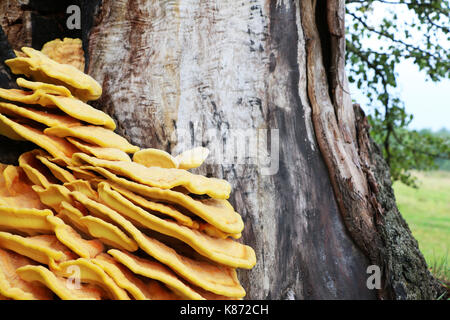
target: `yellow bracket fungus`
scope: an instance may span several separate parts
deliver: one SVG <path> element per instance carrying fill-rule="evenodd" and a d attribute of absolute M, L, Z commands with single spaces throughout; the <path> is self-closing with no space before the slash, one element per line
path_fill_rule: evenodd
<path fill-rule="evenodd" d="M 115 248 L 130 251 L 136 251 L 138 247 L 135 241 L 131 239 L 121 230 L 117 226 L 106 221 L 100 218 L 88 215 L 85 216 L 81 211 L 66 201 L 62 201 L 58 209 L 57 208 L 58 215 L 62 220 L 89 235 L 102 241 L 103 243 Z"/>
<path fill-rule="evenodd" d="M 90 235 L 94 237 L 99 239 L 106 244 L 113 247 L 132 252 L 137 250 L 138 247 L 135 241 L 127 236 L 125 233 L 116 226 L 100 218 L 92 216 L 85 216 L 80 219 L 81 223 L 86 226 Z"/>
<path fill-rule="evenodd" d="M 98 195 L 96 191 L 92 189 L 91 184 L 88 182 L 84 180 L 75 180 L 73 181 L 68 183 L 64 183 L 64 186 L 71 191 L 78 191 L 84 194 L 88 197 L 94 200 L 98 198 Z"/>
<path fill-rule="evenodd" d="M 24 266 L 17 269 L 17 273 L 22 279 L 31 283 L 38 282 L 46 286 L 62 300 L 101 300 L 103 293 L 101 289 L 94 286 L 80 283 L 78 287 L 68 279 L 58 276 L 43 266 Z"/>
<path fill-rule="evenodd" d="M 45 152 L 36 148 L 35 150 L 24 153 L 19 157 L 19 166 L 23 169 L 27 176 L 35 185 L 44 187 L 45 188 L 52 184 L 56 183 L 57 181 L 56 179 L 46 167 L 39 161 L 36 158 L 37 155 L 45 156 Z"/>
<path fill-rule="evenodd" d="M 46 98 L 59 108 L 60 110 L 74 118 L 91 124 L 103 126 L 108 129 L 113 130 L 117 127 L 113 119 L 105 113 L 99 110 L 94 108 L 86 103 L 77 99 L 73 97 L 55 96 L 46 94 Z"/>
<path fill-rule="evenodd" d="M 89 126 L 67 127 L 54 127 L 45 129 L 44 132 L 45 134 L 50 135 L 61 138 L 68 137 L 73 137 L 78 138 L 82 140 L 102 147 L 115 148 L 127 153 L 133 153 L 139 150 L 139 147 L 134 146 L 129 143 L 126 139 L 122 137 L 110 130 L 101 127 L 88 125 Z"/>
<path fill-rule="evenodd" d="M 86 143 L 80 140 L 75 139 L 70 137 L 65 138 L 76 147 L 86 154 L 90 154 L 96 157 L 96 158 L 115 161 L 123 161 L 132 162 L 128 154 L 116 148 L 110 148 L 100 147 Z"/>
<path fill-rule="evenodd" d="M 0 198 L 2 201 L 2 206 L 14 208 L 46 209 L 47 207 L 41 203 L 37 194 L 33 191 L 31 182 L 22 168 L 10 165 L 0 167 Z"/>
<path fill-rule="evenodd" d="M 58 240 L 63 244 L 70 249 L 79 256 L 83 258 L 94 258 L 102 252 L 104 248 L 102 243 L 98 240 L 86 240 L 81 237 L 73 228 L 63 222 L 60 218 L 53 216 L 47 216 L 47 219 L 54 229 L 55 234 Z"/>
<path fill-rule="evenodd" d="M 89 231 L 85 224 L 84 225 L 82 221 L 79 220 L 84 216 L 82 212 L 78 209 L 65 201 L 62 201 L 60 205 L 57 210 L 56 210 L 58 214 L 56 216 L 75 229 L 84 233 L 85 234 L 89 235 Z"/>
<path fill-rule="evenodd" d="M 212 237 L 223 239 L 230 237 L 237 239 L 241 238 L 242 234 L 243 233 L 234 233 L 232 234 L 223 232 L 212 225 L 208 223 L 202 222 L 200 222 L 198 227 L 197 229 L 202 232 L 203 232 Z"/>
<path fill-rule="evenodd" d="M 181 297 L 177 295 L 172 291 L 167 288 L 168 287 L 164 285 L 158 281 L 151 279 L 149 279 L 146 283 L 148 294 L 150 296 L 152 300 L 181 300 Z"/>
<path fill-rule="evenodd" d="M 81 71 L 84 71 L 85 65 L 84 52 L 82 48 L 82 44 L 81 39 L 64 38 L 63 40 L 57 39 L 45 43 L 41 50 L 42 53 L 46 55 L 51 59 L 59 63 L 72 65 Z"/>
<path fill-rule="evenodd" d="M 41 235 L 29 237 L 24 237 L 5 232 L 0 232 L 0 247 L 8 249 L 38 262 L 49 265 L 54 262 L 59 262 L 73 259 L 75 256 L 62 244 L 58 240 L 54 235 Z"/>
<path fill-rule="evenodd" d="M 151 280 L 149 284 L 144 283 L 144 281 L 135 276 L 130 270 L 118 262 L 113 258 L 107 254 L 101 254 L 91 261 L 103 269 L 120 287 L 124 289 L 136 300 L 160 300 L 169 296 L 172 298 L 176 298 L 175 294 L 171 294 L 169 290 L 165 289 L 161 286 L 157 287 L 150 283 L 155 282 Z"/>
<path fill-rule="evenodd" d="M 36 209 L 20 208 L 15 208 L 0 206 L 0 227 L 12 230 L 19 230 L 23 229 L 28 230 L 33 230 L 45 233 L 52 231 L 52 227 L 45 218 L 48 216 L 53 215 L 52 211 L 47 209 L 41 210 Z"/>
<path fill-rule="evenodd" d="M 97 175 L 90 171 L 79 168 L 81 167 L 71 166 L 67 166 L 68 169 L 72 171 L 73 175 L 78 179 L 80 179 L 90 181 L 90 180 L 98 178 Z"/>
<path fill-rule="evenodd" d="M 56 210 L 59 208 L 60 204 L 64 201 L 71 204 L 74 202 L 70 196 L 70 190 L 63 186 L 55 184 L 51 184 L 46 188 L 41 187 L 36 185 L 32 187 L 35 192 L 39 195 L 41 202 L 50 207 Z"/>
<path fill-rule="evenodd" d="M 15 89 L 0 89 L 0 97 L 6 100 L 35 105 L 35 104 L 52 109 L 56 108 L 68 115 L 46 114 L 45 110 L 40 110 L 29 108 L 21 108 L 10 103 L 3 103 L 0 109 L 0 113 L 14 114 L 40 122 L 50 127 L 58 126 L 81 126 L 80 120 L 91 124 L 103 126 L 111 130 L 115 129 L 116 125 L 113 119 L 103 112 L 71 96 L 61 96 L 49 94 L 42 89 L 38 89 L 32 92 Z"/>
<path fill-rule="evenodd" d="M 17 89 L 6 89 L 0 88 L 0 98 L 13 102 L 17 102 L 25 104 L 35 105 L 38 104 L 38 105 L 52 109 L 56 107 L 53 102 L 49 99 L 44 90 L 40 89 L 33 92 Z"/>
<path fill-rule="evenodd" d="M 77 267 L 79 271 L 79 275 L 81 282 L 86 282 L 94 285 L 98 285 L 107 292 L 111 299 L 120 300 L 131 300 L 125 290 L 121 288 L 116 284 L 112 278 L 107 275 L 103 269 L 89 260 L 84 258 L 79 258 L 75 260 L 66 261 L 61 263 L 55 268 L 52 271 L 59 276 L 70 277 L 72 274 L 71 270 L 75 267 Z"/>
<path fill-rule="evenodd" d="M 0 113 L 0 135 L 2 135 L 12 140 L 19 141 L 28 141 L 22 135 L 18 134 L 16 130 L 13 129 L 8 121 L 9 119 Z"/>
<path fill-rule="evenodd" d="M 19 86 L 25 88 L 35 91 L 39 90 L 42 92 L 49 94 L 69 97 L 72 96 L 71 92 L 66 87 L 58 85 L 50 84 L 42 82 L 34 81 L 30 81 L 23 78 L 19 78 L 15 81 Z"/>
<path fill-rule="evenodd" d="M 17 300 L 51 300 L 53 297 L 52 293 L 46 288 L 39 284 L 27 282 L 21 279 L 17 274 L 16 270 L 21 267 L 34 264 L 33 261 L 23 256 L 11 251 L 0 249 L 0 295 L 9 298 Z"/>
<path fill-rule="evenodd" d="M 34 109 L 27 107 L 22 107 L 9 103 L 0 102 L 0 113 L 5 115 L 17 117 L 21 117 L 29 119 L 43 124 L 49 127 L 60 126 L 78 126 L 82 124 L 79 121 L 71 117 L 41 110 Z"/>
<path fill-rule="evenodd" d="M 147 167 L 173 168 L 178 168 L 178 163 L 176 159 L 166 152 L 162 150 L 151 148 L 143 149 L 137 152 L 133 156 L 133 161 L 137 163 L 141 164 Z"/>
<path fill-rule="evenodd" d="M 208 156 L 210 151 L 206 148 L 202 147 L 196 147 L 198 148 L 191 149 L 184 152 L 176 156 L 175 159 L 177 161 L 179 170 L 180 169 L 186 169 L 186 170 L 194 168 L 201 166 Z"/>
<path fill-rule="evenodd" d="M 107 170 L 99 167 L 89 166 L 82 166 L 81 168 L 93 171 L 99 173 L 113 183 L 117 184 L 122 187 L 148 198 L 160 201 L 165 201 L 170 203 L 179 205 L 216 227 L 221 231 L 232 234 L 239 233 L 243 230 L 244 226 L 241 216 L 234 210 L 227 200 L 214 199 L 196 200 L 189 196 L 179 192 L 151 187 L 121 178 Z"/>
<path fill-rule="evenodd" d="M 186 151 L 174 157 L 168 153 L 162 150 L 151 148 L 141 150 L 134 154 L 133 159 L 134 162 L 141 164 L 147 167 L 174 168 L 182 169 L 186 170 L 194 168 L 200 167 L 209 155 L 209 149 L 202 147 L 199 147 Z"/>
<path fill-rule="evenodd" d="M 175 273 L 163 265 L 155 261 L 146 260 L 125 252 L 113 249 L 112 249 L 107 252 L 114 257 L 118 261 L 130 269 L 133 273 L 152 279 L 157 280 L 165 284 L 180 296 L 187 299 L 200 300 L 205 300 L 202 296 L 189 286 L 178 278 Z"/>
<path fill-rule="evenodd" d="M 227 181 L 219 179 L 211 178 L 193 174 L 185 170 L 175 169 L 169 169 L 154 167 L 146 167 L 140 164 L 134 162 L 112 161 L 94 158 L 82 153 L 77 153 L 72 156 L 75 162 L 87 163 L 93 166 L 100 167 L 107 169 L 118 175 L 124 176 L 136 182 L 153 187 L 164 189 L 171 189 L 178 186 L 182 186 L 194 194 L 206 194 L 217 199 L 227 199 L 231 191 L 231 186 Z"/>
<path fill-rule="evenodd" d="M 151 201 L 118 185 L 111 185 L 112 188 L 117 191 L 129 200 L 135 204 L 145 209 L 171 218 L 175 220 L 182 225 L 195 229 L 199 229 L 199 223 L 193 220 L 188 216 L 182 213 L 174 207 L 170 205 L 157 202 Z"/>
<path fill-rule="evenodd" d="M 117 212 L 103 204 L 99 203 L 88 198 L 84 195 L 78 192 L 72 192 L 72 196 L 81 203 L 92 213 L 101 217 L 105 217 L 118 225 L 134 238 L 140 248 L 153 257 L 163 263 L 167 265 L 187 280 L 204 289 L 224 296 L 241 297 L 245 295 L 245 291 L 240 285 L 234 269 L 223 266 L 215 265 L 205 261 L 196 261 L 180 255 L 174 250 L 158 241 L 147 237 L 130 222 Z"/>
<path fill-rule="evenodd" d="M 20 124 L 0 114 L 0 129 L 3 124 L 8 127 L 24 139 L 32 142 L 41 147 L 64 164 L 70 164 L 72 155 L 78 151 L 74 146 L 65 140 L 57 137 L 45 135 L 42 131 L 25 124 Z"/>
<path fill-rule="evenodd" d="M 48 160 L 45 156 L 38 155 L 35 157 L 43 163 L 51 172 L 57 179 L 63 183 L 72 182 L 76 180 L 76 179 L 73 175 L 73 174 Z"/>
<path fill-rule="evenodd" d="M 179 254 L 173 249 L 155 239 L 149 237 L 141 233 L 142 236 L 138 242 L 141 248 L 147 253 L 155 258 L 162 263 L 168 266 L 182 277 L 191 283 L 203 289 L 216 294 L 228 297 L 239 298 L 245 296 L 245 289 L 240 285 L 235 269 L 199 260 L 194 260 Z"/>
<path fill-rule="evenodd" d="M 24 74 L 34 80 L 59 85 L 63 85 L 69 89 L 73 95 L 85 101 L 90 100 L 96 100 L 101 96 L 102 90 L 101 86 L 91 77 L 71 65 L 61 64 L 51 59 L 39 51 L 28 47 L 23 47 L 22 50 L 28 57 L 18 57 L 4 61 L 11 69 L 14 74 Z"/>
<path fill-rule="evenodd" d="M 175 238 L 184 242 L 190 246 L 200 254 L 212 260 L 221 264 L 237 268 L 242 268 L 251 269 L 256 263 L 256 256 L 252 248 L 229 239 L 223 239 L 213 238 L 200 232 L 178 224 L 174 222 L 165 220 L 157 217 L 137 206 L 125 198 L 119 193 L 111 189 L 107 183 L 99 183 L 98 190 L 100 200 L 130 220 L 139 222 L 144 227 Z"/>
<path fill-rule="evenodd" d="M 135 299 L 139 300 L 170 299 L 241 299 L 246 294 L 237 277 L 236 268 L 252 268 L 256 263 L 256 255 L 253 249 L 234 240 L 241 237 L 244 226 L 242 218 L 227 200 L 231 192 L 231 185 L 227 181 L 191 173 L 187 170 L 201 166 L 208 157 L 209 150 L 200 146 L 173 156 L 162 150 L 152 148 L 142 149 L 115 133 L 116 124 L 111 116 L 85 102 L 100 98 L 102 88 L 93 78 L 84 73 L 84 55 L 80 39 L 66 39 L 47 42 L 41 51 L 25 47 L 20 52 L 16 51 L 16 58 L 5 61 L 13 73 L 25 75 L 34 81 L 18 78 L 17 83 L 22 89 L 0 89 L 0 99 L 13 103 L 0 101 L 0 134 L 12 139 L 32 142 L 42 148 L 26 152 L 19 157 L 19 166 L 0 164 L 0 299 L 52 299 L 55 295 L 62 299 Z M 139 257 L 130 253 L 139 250 Z"/>

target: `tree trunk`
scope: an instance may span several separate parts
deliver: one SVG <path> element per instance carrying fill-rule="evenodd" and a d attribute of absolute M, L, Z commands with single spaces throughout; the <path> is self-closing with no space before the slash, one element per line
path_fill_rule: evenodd
<path fill-rule="evenodd" d="M 434 299 L 443 291 L 429 272 L 415 240 L 397 209 L 386 164 L 369 136 L 367 122 L 359 106 L 352 106 L 344 68 L 344 0 L 314 1 L 228 1 L 179 1 L 133 0 L 59 1 L 57 7 L 47 1 L 25 1 L 1 0 L 0 5 L 4 34 L 0 34 L 0 58 L 13 57 L 11 49 L 26 45 L 40 49 L 46 41 L 65 36 L 82 38 L 87 62 L 86 71 L 104 86 L 102 98 L 92 104 L 113 116 L 119 125 L 117 131 L 136 145 L 163 149 L 174 154 L 200 144 L 212 150 L 210 158 L 197 172 L 229 180 L 233 187 L 231 202 L 244 219 L 243 241 L 255 249 L 259 261 L 253 270 L 240 272 L 239 276 L 251 299 Z M 13 161 L 31 145 L 7 142 L 3 137 L 0 142 L 0 161 Z M 82 13 L 82 30 L 66 30 L 66 7 L 72 4 L 80 5 Z M 382 271 L 382 286 L 380 290 L 371 290 L 366 285 L 368 265 L 378 265 Z M 3 64 L 0 74 L 1 87 L 13 86 L 13 78 Z"/>

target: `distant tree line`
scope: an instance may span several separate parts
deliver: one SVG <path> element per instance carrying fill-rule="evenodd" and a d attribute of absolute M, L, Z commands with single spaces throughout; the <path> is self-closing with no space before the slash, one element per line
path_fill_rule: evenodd
<path fill-rule="evenodd" d="M 440 139 L 441 139 L 447 143 L 447 149 L 450 139 L 450 130 L 446 129 L 447 128 L 443 128 L 436 132 L 434 132 L 425 129 L 420 131 L 421 134 L 430 134 L 435 136 Z M 440 170 L 450 171 L 450 160 L 448 157 L 442 156 L 437 156 L 435 159 L 435 167 L 439 169 Z"/>

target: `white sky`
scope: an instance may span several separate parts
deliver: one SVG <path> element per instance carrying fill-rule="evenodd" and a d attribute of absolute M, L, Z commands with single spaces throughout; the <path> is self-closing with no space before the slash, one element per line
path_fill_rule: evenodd
<path fill-rule="evenodd" d="M 398 75 L 397 80 L 398 85 L 397 90 L 405 105 L 406 112 L 413 115 L 414 117 L 410 125 L 411 129 L 420 129 L 427 128 L 435 131 L 444 127 L 450 130 L 450 80 L 446 79 L 436 82 L 428 81 L 425 72 L 421 72 L 410 60 L 405 60 L 397 65 L 396 71 Z M 367 113 L 371 113 L 372 109 L 368 105 L 368 100 L 356 86 L 350 83 L 351 96 L 356 102 L 360 103 Z M 378 5 L 371 16 L 372 20 L 371 24 L 376 26 L 376 20 L 381 19 L 386 16 L 388 7 L 392 8 L 392 5 Z M 399 15 L 399 20 L 410 18 L 409 14 L 403 5 L 395 6 L 396 13 Z M 373 48 L 377 48 L 381 47 L 380 40 L 375 38 L 367 40 L 366 44 Z M 443 43 L 448 43 L 444 37 Z"/>
<path fill-rule="evenodd" d="M 405 105 L 406 112 L 413 115 L 414 117 L 410 125 L 410 129 L 422 129 L 427 128 L 436 131 L 444 127 L 450 130 L 450 80 L 446 79 L 436 83 L 431 81 L 427 81 L 424 72 L 420 72 L 412 62 L 404 61 L 398 65 L 397 74 L 398 72 L 397 82 L 400 96 Z M 352 99 L 361 104 L 366 113 L 371 113 L 372 109 L 368 106 L 368 100 L 356 86 L 356 84 L 350 84 L 350 88 Z"/>

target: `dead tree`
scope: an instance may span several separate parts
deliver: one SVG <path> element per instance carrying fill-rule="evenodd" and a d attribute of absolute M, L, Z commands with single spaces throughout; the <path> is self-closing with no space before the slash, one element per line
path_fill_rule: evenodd
<path fill-rule="evenodd" d="M 139 146 L 159 148 L 175 154 L 197 144 L 214 150 L 232 148 L 248 150 L 242 135 L 266 134 L 267 146 L 257 145 L 256 151 L 268 153 L 276 162 L 273 168 L 254 160 L 251 152 L 239 162 L 214 158 L 197 172 L 227 179 L 234 186 L 231 201 L 242 215 L 246 226 L 243 235 L 244 241 L 255 249 L 259 261 L 253 270 L 240 272 L 240 278 L 251 299 L 433 299 L 444 291 L 430 273 L 416 242 L 396 206 L 388 169 L 377 147 L 369 137 L 367 120 L 359 107 L 352 105 L 344 68 L 344 0 L 313 1 L 214 0 L 204 1 L 109 0 L 29 1 L 0 0 L 1 41 L 0 60 L 14 56 L 13 50 L 25 45 L 40 49 L 46 41 L 64 37 L 82 37 L 87 62 L 86 71 L 104 86 L 102 98 L 92 104 L 113 116 L 119 125 L 118 132 Z M 0 138 L 0 161 L 14 162 L 20 153 L 33 147 L 28 144 L 13 143 Z M 379 266 L 382 276 L 381 290 L 370 290 L 366 285 L 368 265 Z M 81 29 L 68 30 L 66 23 L 68 18 L 67 7 L 74 4 L 81 8 Z M 2 88 L 14 86 L 14 78 L 2 64 L 0 79 Z"/>

